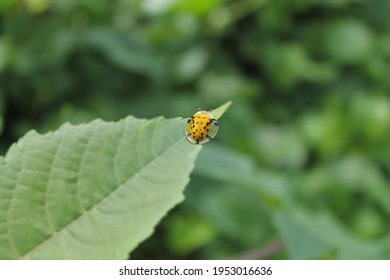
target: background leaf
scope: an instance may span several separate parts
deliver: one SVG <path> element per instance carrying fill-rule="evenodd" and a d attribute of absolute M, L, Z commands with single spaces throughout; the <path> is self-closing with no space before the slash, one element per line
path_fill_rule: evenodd
<path fill-rule="evenodd" d="M 286 244 L 290 252 L 293 259 L 325 259 L 329 258 L 352 259 L 389 259 L 390 255 L 388 252 L 387 244 L 389 241 L 389 237 L 371 243 L 366 241 L 357 239 L 352 235 L 326 211 L 321 211 L 314 214 L 310 214 L 306 211 L 297 207 L 292 208 L 288 208 L 277 215 L 275 220 L 276 224 L 280 231 L 286 238 Z"/>

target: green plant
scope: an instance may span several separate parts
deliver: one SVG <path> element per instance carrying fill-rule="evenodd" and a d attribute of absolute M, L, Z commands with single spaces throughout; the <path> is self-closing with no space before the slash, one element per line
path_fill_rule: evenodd
<path fill-rule="evenodd" d="M 56 129 L 63 123 L 86 123 L 98 118 L 114 122 L 131 114 L 141 118 L 192 116 L 194 104 L 209 110 L 229 99 L 235 104 L 223 118 L 223 132 L 199 153 L 183 201 L 158 223 L 153 234 L 131 253 L 131 259 L 231 259 L 249 252 L 261 252 L 271 244 L 284 244 L 262 258 L 289 259 L 338 259 L 353 258 L 390 259 L 390 153 L 389 138 L 390 116 L 388 67 L 390 60 L 389 12 L 390 0 L 324 0 L 276 1 L 242 0 L 162 1 L 146 0 L 45 1 L 0 0 L 0 155 L 32 128 L 42 134 Z"/>
<path fill-rule="evenodd" d="M 97 120 L 87 124 L 75 125 L 65 124 L 55 131 L 40 135 L 34 131 L 28 133 L 9 149 L 5 157 L 0 159 L 0 259 L 124 259 L 132 249 L 153 232 L 153 228 L 168 211 L 183 199 L 183 191 L 201 146 L 191 144 L 184 138 L 184 127 L 187 120 L 157 118 L 150 120 L 137 119 L 131 116 L 114 123 Z M 212 112 L 218 119 L 229 106 L 230 101 Z"/>

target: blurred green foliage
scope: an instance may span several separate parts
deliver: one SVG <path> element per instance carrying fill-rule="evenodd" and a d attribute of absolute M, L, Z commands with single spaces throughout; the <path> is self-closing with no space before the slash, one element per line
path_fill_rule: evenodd
<path fill-rule="evenodd" d="M 4 154 L 10 145 L 30 129 L 46 132 L 67 121 L 78 123 L 97 118 L 116 120 L 130 114 L 140 117 L 167 116 L 192 116 L 196 106 L 207 109 L 231 99 L 235 103 L 221 121 L 220 133 L 215 141 L 204 146 L 186 193 L 186 200 L 163 220 L 152 237 L 133 252 L 131 258 L 167 259 L 192 259 L 235 258 L 248 251 L 260 251 L 269 244 L 281 239 L 285 246 L 267 258 L 338 259 L 390 259 L 390 100 L 389 84 L 390 62 L 390 2 L 385 0 L 238 0 L 180 0 L 82 0 L 1 0 L 0 6 L 0 149 Z"/>

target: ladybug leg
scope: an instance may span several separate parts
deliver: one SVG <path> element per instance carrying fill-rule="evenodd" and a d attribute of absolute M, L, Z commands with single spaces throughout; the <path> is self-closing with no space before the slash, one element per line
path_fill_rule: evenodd
<path fill-rule="evenodd" d="M 199 140 L 197 138 L 196 143 L 197 144 L 199 144 Z"/>
<path fill-rule="evenodd" d="M 211 122 L 212 123 L 216 126 L 219 126 L 219 122 L 215 119 L 212 119 Z"/>
<path fill-rule="evenodd" d="M 207 137 L 206 135 L 207 139 L 212 140 L 213 138 L 211 136 L 207 135 Z"/>

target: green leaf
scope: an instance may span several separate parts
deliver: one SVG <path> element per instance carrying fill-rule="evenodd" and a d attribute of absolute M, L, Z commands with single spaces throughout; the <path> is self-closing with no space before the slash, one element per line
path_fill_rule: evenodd
<path fill-rule="evenodd" d="M 152 73 L 154 67 L 152 55 L 148 49 L 143 43 L 143 42 L 134 36 L 125 36 L 123 33 L 119 32 L 112 28 L 94 28 L 87 33 L 82 42 L 89 46 L 97 49 L 111 62 L 115 65 L 122 67 L 127 70 L 143 73 L 143 72 Z"/>
<path fill-rule="evenodd" d="M 251 158 L 233 151 L 225 147 L 218 145 L 211 145 L 204 148 L 208 151 L 201 154 L 197 160 L 197 165 L 194 172 L 198 175 L 237 186 L 238 187 L 244 187 L 254 192 L 266 202 L 269 207 L 274 210 L 279 209 L 282 205 L 288 201 L 288 192 L 289 182 L 279 174 L 273 171 L 257 167 L 255 163 Z"/>
<path fill-rule="evenodd" d="M 153 232 L 153 228 L 168 211 L 183 199 L 183 191 L 202 145 L 193 145 L 184 138 L 184 128 L 186 120 L 157 118 L 150 120 L 144 120 L 128 117 L 116 123 L 97 120 L 87 124 L 75 125 L 65 124 L 56 131 L 41 135 L 33 131 L 29 132 L 17 143 L 11 147 L 5 157 L 0 157 L 0 259 L 126 259 L 129 252 Z"/>
<path fill-rule="evenodd" d="M 390 256 L 390 250 L 386 247 L 386 243 L 389 236 L 380 240 L 370 241 L 363 241 L 358 239 L 345 228 L 331 215 L 326 211 L 320 211 L 312 213 L 299 207 L 288 207 L 276 215 L 276 225 L 283 237 L 292 259 L 314 259 L 325 258 L 348 259 L 388 259 Z"/>
<path fill-rule="evenodd" d="M 217 120 L 218 119 L 227 111 L 227 109 L 231 106 L 232 102 L 232 101 L 229 101 L 219 107 L 211 111 L 211 112 Z"/>

